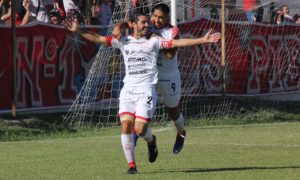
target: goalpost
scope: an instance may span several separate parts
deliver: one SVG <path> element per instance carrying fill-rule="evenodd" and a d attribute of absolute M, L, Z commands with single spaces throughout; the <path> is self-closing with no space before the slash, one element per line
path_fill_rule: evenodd
<path fill-rule="evenodd" d="M 261 18 L 261 22 L 249 21 L 246 14 L 244 4 L 244 0 L 216 0 L 212 1 L 200 0 L 186 0 L 182 1 L 168 0 L 157 1 L 149 0 L 144 7 L 150 11 L 152 6 L 163 1 L 171 7 L 171 24 L 177 24 L 181 32 L 181 37 L 189 37 L 202 36 L 210 29 L 222 32 L 223 42 L 218 44 L 206 44 L 196 47 L 190 47 L 180 48 L 178 52 L 178 60 L 182 83 L 182 97 L 180 107 L 188 122 L 188 118 L 199 119 L 217 117 L 223 117 L 227 115 L 241 113 L 232 97 L 277 97 L 294 93 L 299 97 L 300 73 L 300 26 L 292 23 L 271 24 L 270 20 L 274 14 L 271 9 L 278 9 L 284 5 L 289 6 L 291 15 L 300 14 L 300 2 L 296 0 L 262 0 L 253 6 L 252 10 L 255 19 Z M 72 125 L 88 125 L 106 127 L 119 125 L 119 120 L 117 116 L 118 108 L 118 98 L 124 75 L 124 66 L 120 52 L 112 48 L 100 46 L 99 50 L 82 88 L 68 112 L 65 116 L 64 121 Z M 128 18 L 133 9 L 130 1 L 116 0 L 113 16 L 108 29 L 108 35 L 110 35 L 115 23 Z M 169 123 L 162 97 L 159 96 L 153 123 Z"/>

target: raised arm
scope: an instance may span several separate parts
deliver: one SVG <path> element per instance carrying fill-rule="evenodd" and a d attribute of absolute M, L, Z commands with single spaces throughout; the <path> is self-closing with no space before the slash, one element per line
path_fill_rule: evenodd
<path fill-rule="evenodd" d="M 69 31 L 77 33 L 84 38 L 89 41 L 96 43 L 102 44 L 106 44 L 106 37 L 93 32 L 87 31 L 80 29 L 79 24 L 76 19 L 72 21 L 66 21 L 65 20 L 64 25 Z"/>
<path fill-rule="evenodd" d="M 219 33 L 215 33 L 211 34 L 211 31 L 213 30 L 211 30 L 207 32 L 205 36 L 199 38 L 191 39 L 183 39 L 173 40 L 172 44 L 172 48 L 176 47 L 180 47 L 193 46 L 205 43 L 215 43 L 219 41 L 221 37 L 221 34 Z"/>
<path fill-rule="evenodd" d="M 122 33 L 121 34 L 122 29 L 127 28 L 132 28 L 132 26 L 130 22 L 128 21 L 124 21 L 126 22 L 120 22 L 116 23 L 112 32 L 113 37 L 117 38 L 118 39 L 121 37 Z"/>

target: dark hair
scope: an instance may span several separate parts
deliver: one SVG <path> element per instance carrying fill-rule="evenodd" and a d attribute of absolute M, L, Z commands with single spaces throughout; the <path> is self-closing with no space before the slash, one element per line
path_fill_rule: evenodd
<path fill-rule="evenodd" d="M 133 22 L 137 23 L 139 19 L 140 16 L 147 16 L 148 18 L 148 15 L 143 12 L 135 11 L 137 12 L 134 12 L 130 19 L 131 22 Z"/>
<path fill-rule="evenodd" d="M 50 17 L 55 16 L 56 17 L 60 17 L 60 14 L 59 10 L 54 8 L 55 9 L 52 9 L 50 13 Z"/>
<path fill-rule="evenodd" d="M 160 3 L 156 5 L 152 8 L 151 13 L 152 13 L 156 10 L 160 10 L 161 11 L 167 15 L 169 15 L 170 11 L 170 9 L 168 5 L 163 3 Z"/>
<path fill-rule="evenodd" d="M 212 19 L 218 20 L 219 18 L 219 13 L 217 9 L 216 8 L 212 8 L 210 11 L 210 15 Z"/>

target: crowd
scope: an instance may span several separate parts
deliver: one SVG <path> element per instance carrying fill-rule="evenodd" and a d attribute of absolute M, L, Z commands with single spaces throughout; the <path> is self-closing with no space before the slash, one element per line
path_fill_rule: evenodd
<path fill-rule="evenodd" d="M 115 1 L 113 0 L 89 0 L 90 8 L 86 7 L 88 1 L 82 0 L 15 0 L 16 25 L 24 25 L 30 23 L 34 21 L 40 21 L 57 25 L 61 25 L 63 21 L 67 18 L 76 18 L 80 24 L 108 25 L 110 21 L 114 7 Z M 11 4 L 11 0 L 0 0 L 0 16 L 1 14 L 0 24 L 11 24 L 12 13 Z M 90 14 L 92 17 L 87 18 L 86 14 Z M 85 11 L 89 8 L 89 12 Z M 89 19 L 91 20 L 89 23 Z"/>
<path fill-rule="evenodd" d="M 272 12 L 270 23 L 273 24 L 283 24 L 292 23 L 300 24 L 300 15 L 296 14 L 292 17 L 289 13 L 289 7 L 287 5 L 283 5 L 278 9 Z"/>
<path fill-rule="evenodd" d="M 291 24 L 296 23 L 298 24 L 300 20 L 297 19 L 299 19 L 299 15 L 297 13 L 293 18 L 290 14 L 288 5 L 282 5 L 282 6 L 275 10 L 271 11 L 270 22 L 268 23 L 273 24 Z M 260 0 L 244 0 L 244 9 L 246 16 L 247 21 L 254 22 L 263 22 L 264 10 Z"/>
<path fill-rule="evenodd" d="M 67 18 L 76 18 L 80 24 L 103 25 L 109 25 L 115 6 L 115 0 L 15 0 L 16 24 L 19 25 L 24 25 L 35 21 L 39 21 L 59 25 Z M 244 6 L 245 20 L 252 22 L 263 22 L 264 9 L 261 5 L 260 0 L 244 0 Z M 282 24 L 293 23 L 300 24 L 300 14 L 296 14 L 292 17 L 289 13 L 289 8 L 286 4 L 271 12 L 270 24 Z M 0 24 L 11 24 L 12 11 L 11 8 L 11 0 L 0 0 L 0 16 L 1 14 Z M 149 13 L 149 9 L 145 8 L 148 4 L 148 0 L 130 0 L 131 5 L 135 10 L 140 8 L 140 10 L 147 14 Z M 220 20 L 219 12 L 216 8 L 212 8 L 210 12 L 210 18 L 216 20 Z M 240 18 L 233 18 L 229 14 L 229 20 L 240 20 Z M 90 8 L 85 7 L 89 4 Z"/>

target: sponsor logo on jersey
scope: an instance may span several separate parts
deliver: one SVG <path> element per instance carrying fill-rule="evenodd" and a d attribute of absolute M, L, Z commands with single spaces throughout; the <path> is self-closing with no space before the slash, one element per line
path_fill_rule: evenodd
<path fill-rule="evenodd" d="M 129 59 L 128 57 L 128 62 L 143 62 L 147 61 L 147 58 L 143 57 L 130 57 Z"/>
<path fill-rule="evenodd" d="M 147 65 L 144 63 L 140 63 L 138 64 L 128 65 L 128 69 L 131 70 L 131 68 L 141 67 L 145 67 Z"/>
<path fill-rule="evenodd" d="M 146 68 L 145 70 L 133 71 L 129 72 L 129 75 L 133 75 L 146 74 L 148 72 Z"/>
<path fill-rule="evenodd" d="M 135 55 L 142 54 L 146 54 L 149 52 L 142 50 L 137 50 L 139 51 L 133 50 L 131 50 L 130 53 L 130 55 Z M 128 55 L 128 54 L 127 53 L 127 55 Z"/>

